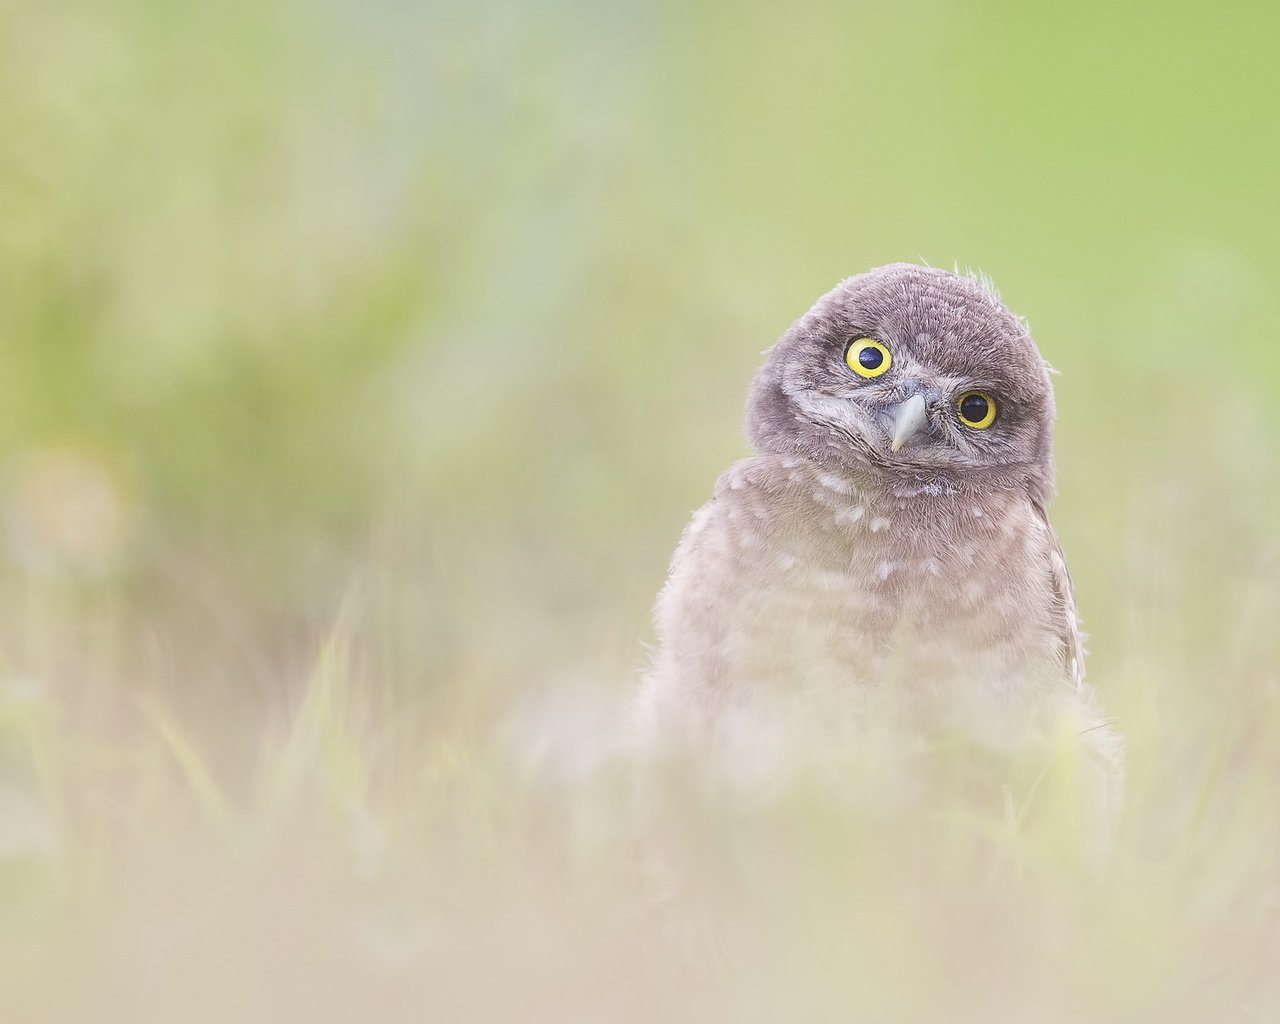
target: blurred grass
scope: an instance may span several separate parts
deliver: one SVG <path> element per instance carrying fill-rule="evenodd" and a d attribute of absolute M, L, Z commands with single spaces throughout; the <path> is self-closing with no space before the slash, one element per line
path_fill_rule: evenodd
<path fill-rule="evenodd" d="M 0 391 L 0 895 L 0 1006 L 12 1020 L 415 1017 L 425 1007 L 445 1016 L 647 1019 L 1270 1019 L 1275 1012 L 1278 696 L 1280 309 L 1273 41 L 1280 17 L 1271 6 L 1033 5 L 942 0 L 889 5 L 399 3 L 6 2 L 0 5 Z M 608 710 L 630 687 L 651 600 L 684 520 L 741 448 L 741 401 L 761 350 L 837 278 L 898 258 L 986 269 L 1058 369 L 1060 528 L 1092 639 L 1091 674 L 1130 742 L 1129 818 L 1106 876 L 1041 857 L 1033 837 L 1016 835 L 986 887 L 912 845 L 912 825 L 845 818 L 805 798 L 743 822 L 697 807 L 712 907 L 739 973 L 730 984 L 687 975 L 639 904 L 607 756 Z"/>

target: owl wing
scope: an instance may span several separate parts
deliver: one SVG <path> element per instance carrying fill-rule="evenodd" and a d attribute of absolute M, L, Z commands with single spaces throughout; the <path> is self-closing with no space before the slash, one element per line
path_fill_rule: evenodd
<path fill-rule="evenodd" d="M 1044 527 L 1048 545 L 1048 557 L 1052 602 L 1051 610 L 1061 641 L 1065 668 L 1071 681 L 1078 687 L 1084 684 L 1084 635 L 1080 628 L 1071 576 L 1060 542 L 1050 523 L 1043 507 L 1037 501 L 1034 505 L 1035 511 Z"/>

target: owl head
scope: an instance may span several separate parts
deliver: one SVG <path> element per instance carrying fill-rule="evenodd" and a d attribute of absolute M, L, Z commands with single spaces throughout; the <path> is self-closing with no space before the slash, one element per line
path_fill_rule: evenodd
<path fill-rule="evenodd" d="M 977 281 L 940 270 L 899 262 L 849 278 L 825 295 L 774 344 L 752 387 L 747 410 L 747 436 L 758 451 L 798 456 L 875 479 L 898 492 L 950 493 L 969 489 L 1020 488 L 1044 503 L 1053 487 L 1052 444 L 1053 396 L 1047 368 L 1023 322 L 1005 308 L 990 288 Z"/>

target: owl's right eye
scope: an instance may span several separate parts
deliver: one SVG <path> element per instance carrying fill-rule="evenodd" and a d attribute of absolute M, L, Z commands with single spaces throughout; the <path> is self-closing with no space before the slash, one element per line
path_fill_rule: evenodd
<path fill-rule="evenodd" d="M 870 338 L 854 338 L 846 349 L 845 360 L 848 366 L 857 374 L 865 378 L 877 377 L 888 371 L 892 364 L 892 357 L 889 351 L 883 344 Z"/>

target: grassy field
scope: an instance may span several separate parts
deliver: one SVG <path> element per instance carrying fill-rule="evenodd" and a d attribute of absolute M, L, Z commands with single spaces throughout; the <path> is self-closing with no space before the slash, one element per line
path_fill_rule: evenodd
<path fill-rule="evenodd" d="M 0 1021 L 25 1022 L 461 1020 L 1273 1021 L 1280 1011 L 1280 369 L 1280 143 L 1273 129 L 1280 10 L 1257 2 L 1217 8 L 922 0 L 902 4 L 360 3 L 2 0 L 0 21 Z M 1128 742 L 1129 797 L 1114 849 L 1101 865 L 1074 858 L 1052 787 L 991 818 L 855 813 L 805 791 L 751 812 L 686 795 L 681 820 L 692 890 L 680 914 L 656 914 L 642 878 L 613 731 L 644 657 L 649 608 L 683 524 L 725 466 L 742 455 L 741 404 L 762 350 L 838 278 L 899 258 L 988 271 L 1057 369 L 1059 497 L 1053 509 L 1091 636 L 1089 674 Z"/>

